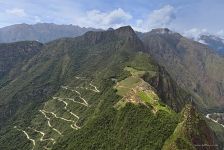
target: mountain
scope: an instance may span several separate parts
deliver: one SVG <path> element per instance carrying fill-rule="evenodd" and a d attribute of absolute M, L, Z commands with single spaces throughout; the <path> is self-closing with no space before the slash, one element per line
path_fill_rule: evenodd
<path fill-rule="evenodd" d="M 60 38 L 67 37 L 74 37 L 79 36 L 83 34 L 88 31 L 95 31 L 98 29 L 88 28 L 82 28 L 78 26 L 70 25 L 58 25 L 51 23 L 38 23 L 33 25 L 23 24 L 18 24 L 0 28 L 0 43 L 7 43 L 21 41 L 27 41 L 25 40 L 32 41 L 38 41 L 44 43 Z"/>
<path fill-rule="evenodd" d="M 185 89 L 193 95 L 196 100 L 195 102 L 202 108 L 217 108 L 215 107 L 223 108 L 224 104 L 224 58 L 217 54 L 211 49 L 205 45 L 186 38 L 177 33 L 173 32 L 168 29 L 155 29 L 150 32 L 144 34 L 141 38 L 146 48 L 146 51 L 151 54 L 155 61 L 156 61 L 166 69 L 177 83 L 180 86 Z"/>
<path fill-rule="evenodd" d="M 8 77 L 11 76 L 16 76 L 14 75 L 18 73 L 16 71 L 19 66 L 23 66 L 31 57 L 37 54 L 40 50 L 42 46 L 42 44 L 37 42 L 15 42 L 17 43 L 5 44 L 0 44 L 0 54 L 1 52 L 0 59 L 0 82 L 4 76 L 8 75 Z"/>
<path fill-rule="evenodd" d="M 194 102 L 194 96 L 176 83 L 176 80 L 172 78 L 165 68 L 159 65 L 153 59 L 139 38 L 130 26 L 126 26 L 115 30 L 101 31 L 96 32 L 90 31 L 81 36 L 74 38 L 63 38 L 41 45 L 37 53 L 29 58 L 30 59 L 17 70 L 20 73 L 6 83 L 3 77 L 0 92 L 0 130 L 0 149 L 8 150 L 15 149 L 25 150 L 30 149 L 37 150 L 48 149 L 59 150 L 63 149 L 67 150 L 74 149 L 153 149 L 170 149 L 170 143 L 176 145 L 178 140 L 186 143 L 184 148 L 190 147 L 194 149 L 202 149 L 196 145 L 215 145 L 220 143 L 216 136 L 207 125 L 206 118 L 196 110 L 198 106 Z M 182 130 L 178 130 L 182 124 L 186 125 L 189 118 L 191 124 Z M 176 139 L 176 132 L 177 128 L 179 133 Z M 210 150 L 217 149 L 217 147 L 211 147 Z M 181 149 L 181 147 L 176 146 L 175 149 Z M 199 134 L 203 135 L 196 137 Z"/>
<path fill-rule="evenodd" d="M 217 36 L 211 35 L 202 35 L 199 37 L 199 41 L 203 42 L 205 44 L 211 48 L 215 50 L 215 52 L 216 52 L 221 55 L 224 56 L 224 39 L 221 38 Z"/>
<path fill-rule="evenodd" d="M 181 120 L 180 122 L 177 126 L 173 134 L 168 138 L 163 147 L 163 149 L 167 149 L 171 150 L 176 149 L 185 149 L 189 150 L 202 149 L 217 149 L 216 144 L 214 140 L 214 133 L 212 133 L 212 131 L 206 123 L 204 119 L 200 116 L 192 105 L 186 105 L 182 112 L 181 113 Z M 205 140 L 208 146 L 209 145 L 207 148 L 202 146 L 205 145 Z M 193 147 L 191 143 L 195 144 L 194 145 Z"/>

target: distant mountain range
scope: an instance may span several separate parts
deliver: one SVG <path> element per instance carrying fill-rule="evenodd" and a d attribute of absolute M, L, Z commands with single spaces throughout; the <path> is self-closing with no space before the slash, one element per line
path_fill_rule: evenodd
<path fill-rule="evenodd" d="M 224 56 L 224 39 L 220 38 L 220 37 L 213 35 L 201 35 L 199 38 L 199 42 L 200 42 L 207 45 L 208 47 L 212 48 L 216 52 L 221 55 Z"/>
<path fill-rule="evenodd" d="M 42 43 L 44 43 L 57 39 L 67 37 L 76 37 L 81 35 L 89 31 L 102 31 L 101 29 L 97 29 L 91 28 L 80 27 L 76 25 L 59 25 L 51 23 L 38 23 L 33 25 L 25 24 L 18 24 L 0 28 L 0 43 L 8 43 L 20 41 L 38 41 Z M 216 52 L 221 55 L 224 55 L 224 39 L 214 35 L 202 35 L 196 40 L 201 43 L 205 44 Z M 144 33 L 139 32 L 135 32 L 138 33 L 136 34 L 140 36 Z M 110 30 L 114 30 L 111 28 L 107 29 Z"/>
<path fill-rule="evenodd" d="M 7 43 L 21 41 L 27 41 L 25 40 L 32 41 L 38 41 L 44 43 L 60 38 L 65 37 L 76 37 L 81 35 L 87 32 L 88 31 L 98 31 L 98 29 L 90 28 L 83 28 L 78 26 L 70 25 L 58 25 L 51 23 L 39 23 L 37 24 L 32 25 L 24 24 L 18 24 L 0 28 L 0 43 Z"/>

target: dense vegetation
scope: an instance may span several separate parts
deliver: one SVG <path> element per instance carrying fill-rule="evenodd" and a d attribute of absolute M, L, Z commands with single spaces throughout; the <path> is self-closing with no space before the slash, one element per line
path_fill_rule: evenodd
<path fill-rule="evenodd" d="M 218 149 L 218 145 L 215 143 L 214 139 L 214 135 L 213 133 L 206 123 L 202 116 L 195 110 L 194 106 L 190 105 L 186 105 L 182 112 L 181 113 L 180 121 L 172 135 L 168 138 L 163 147 L 164 150 L 186 149 L 192 150 L 199 149 Z M 208 147 L 206 146 L 209 145 Z"/>

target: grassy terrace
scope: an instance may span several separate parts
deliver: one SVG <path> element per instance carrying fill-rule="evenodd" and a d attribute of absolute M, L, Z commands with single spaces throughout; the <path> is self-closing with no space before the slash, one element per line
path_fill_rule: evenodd
<path fill-rule="evenodd" d="M 124 96 L 133 88 L 136 87 L 141 80 L 140 77 L 146 72 L 144 71 L 139 71 L 133 68 L 129 67 L 126 67 L 123 69 L 130 72 L 132 76 L 128 77 L 121 81 L 117 83 L 116 87 L 115 87 L 117 90 L 117 94 L 123 97 Z"/>
<path fill-rule="evenodd" d="M 141 99 L 144 102 L 148 105 L 152 106 L 153 108 L 153 110 L 156 114 L 156 112 L 161 110 L 163 111 L 167 111 L 165 112 L 171 113 L 172 111 L 168 106 L 164 104 L 159 101 L 159 97 L 157 95 L 154 91 L 140 91 L 138 94 L 138 95 Z"/>
<path fill-rule="evenodd" d="M 135 69 L 131 67 L 125 67 L 124 70 L 128 71 L 133 75 L 131 76 L 140 77 L 146 73 L 146 71 L 143 71 Z"/>
<path fill-rule="evenodd" d="M 132 76 L 128 77 L 121 81 L 117 83 L 118 84 L 114 87 L 117 89 L 117 94 L 123 97 L 127 96 L 131 90 L 136 91 L 136 89 L 135 88 L 144 82 L 141 78 L 145 73 L 150 73 L 150 71 L 148 71 L 138 70 L 131 67 L 125 67 L 124 70 L 129 71 L 131 75 Z M 137 91 L 137 93 L 135 93 L 136 97 L 140 98 L 142 102 L 143 102 L 147 105 L 152 107 L 153 108 L 153 112 L 155 113 L 160 110 L 165 111 L 169 113 L 173 112 L 172 111 L 168 106 L 160 102 L 160 100 L 158 96 L 153 90 L 145 89 L 146 90 Z M 126 103 L 127 102 L 123 99 L 117 103 L 118 108 L 124 107 Z M 143 84 L 147 84 L 149 83 L 145 83 Z M 145 88 L 143 87 L 142 87 L 143 89 Z"/>
<path fill-rule="evenodd" d="M 131 77 L 133 76 L 129 77 L 121 81 L 116 85 L 117 93 L 118 95 L 123 96 L 124 96 L 133 88 L 140 82 L 140 79 L 136 77 Z"/>

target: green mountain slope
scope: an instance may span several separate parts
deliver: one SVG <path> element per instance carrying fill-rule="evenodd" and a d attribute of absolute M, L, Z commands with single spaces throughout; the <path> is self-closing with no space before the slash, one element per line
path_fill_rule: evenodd
<path fill-rule="evenodd" d="M 1 55 L 0 56 L 0 80 L 5 76 L 12 70 L 15 70 L 16 72 L 16 67 L 24 65 L 30 58 L 38 53 L 42 46 L 42 44 L 37 42 L 15 42 L 17 43 L 5 44 L 0 44 L 0 51 Z M 19 72 L 17 72 L 13 73 L 12 71 L 9 75 L 14 76 L 12 75 Z"/>
<path fill-rule="evenodd" d="M 165 150 L 186 149 L 190 150 L 190 149 L 194 150 L 197 149 L 219 149 L 218 145 L 214 140 L 214 133 L 212 133 L 212 131 L 206 123 L 202 116 L 198 113 L 192 105 L 186 105 L 181 114 L 181 119 L 175 130 L 171 136 L 167 140 L 164 145 L 162 149 Z"/>
<path fill-rule="evenodd" d="M 89 32 L 77 38 L 67 38 L 54 41 L 44 44 L 43 48 L 22 67 L 23 72 L 17 76 L 11 81 L 4 85 L 0 90 L 1 112 L 11 112 L 1 124 L 0 139 L 0 148 L 5 150 L 10 149 L 19 149 L 23 150 L 31 149 L 35 150 L 48 149 L 148 149 L 161 149 L 166 141 L 173 133 L 179 122 L 179 112 L 185 105 L 191 101 L 191 95 L 175 83 L 163 67 L 158 66 L 151 58 L 149 54 L 144 53 L 145 49 L 143 45 L 134 32 L 131 27 L 122 27 L 116 30 L 112 30 L 101 32 Z M 203 137 L 200 142 L 206 142 Z"/>

